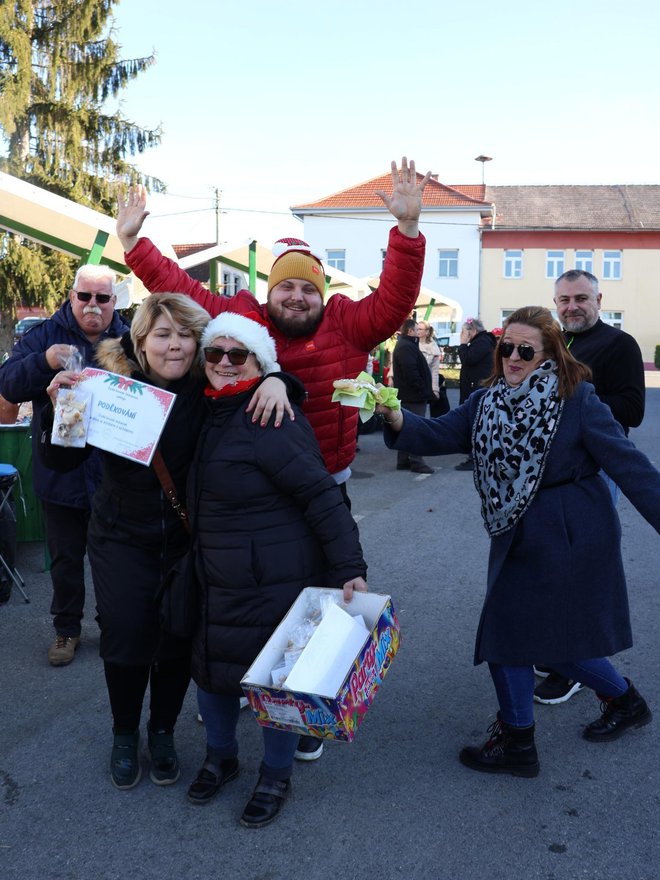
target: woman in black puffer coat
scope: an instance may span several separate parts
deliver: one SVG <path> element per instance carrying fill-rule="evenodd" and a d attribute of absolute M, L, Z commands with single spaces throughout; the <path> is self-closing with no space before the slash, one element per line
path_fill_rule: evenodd
<path fill-rule="evenodd" d="M 199 706 L 207 731 L 207 757 L 187 796 L 192 803 L 207 803 L 224 784 L 238 774 L 238 745 L 235 734 L 241 693 L 240 680 L 305 586 L 343 587 L 346 600 L 355 589 L 365 590 L 365 567 L 356 527 L 339 487 L 326 469 L 310 425 L 300 410 L 279 427 L 255 425 L 245 409 L 265 373 L 277 369 L 274 344 L 263 325 L 246 317 L 224 313 L 211 321 L 202 339 L 207 377 L 214 390 L 207 389 L 211 413 L 203 427 L 189 479 L 187 504 L 193 527 L 193 549 L 201 592 L 201 618 L 193 642 L 193 677 L 198 686 Z M 248 827 L 260 827 L 275 818 L 288 791 L 298 734 L 263 727 L 264 754 L 259 781 L 240 821 Z"/>

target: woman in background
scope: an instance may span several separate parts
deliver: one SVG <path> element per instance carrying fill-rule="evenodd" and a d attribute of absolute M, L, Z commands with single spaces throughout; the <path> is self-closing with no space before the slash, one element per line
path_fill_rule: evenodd
<path fill-rule="evenodd" d="M 446 414 L 449 410 L 449 406 L 444 385 L 444 378 L 439 371 L 440 367 L 441 351 L 436 341 L 433 327 L 426 321 L 419 321 L 417 325 L 419 342 L 419 348 L 425 357 L 431 373 L 433 397 L 429 405 L 429 413 L 432 418 Z"/>

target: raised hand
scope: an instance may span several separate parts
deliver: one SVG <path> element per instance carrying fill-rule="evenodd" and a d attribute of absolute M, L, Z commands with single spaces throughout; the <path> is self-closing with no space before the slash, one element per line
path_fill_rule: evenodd
<path fill-rule="evenodd" d="M 395 161 L 391 162 L 392 193 L 389 194 L 382 190 L 375 191 L 388 209 L 399 222 L 399 230 L 409 237 L 418 237 L 418 220 L 421 213 L 423 192 L 431 176 L 430 171 L 418 182 L 414 159 L 408 164 L 407 158 L 403 157 L 401 161 L 401 169 L 399 170 Z"/>
<path fill-rule="evenodd" d="M 117 211 L 116 232 L 125 251 L 131 251 L 137 242 L 139 233 L 145 220 L 149 213 L 146 209 L 147 192 L 144 186 L 138 185 L 129 187 L 126 197 L 120 192 L 117 199 Z"/>

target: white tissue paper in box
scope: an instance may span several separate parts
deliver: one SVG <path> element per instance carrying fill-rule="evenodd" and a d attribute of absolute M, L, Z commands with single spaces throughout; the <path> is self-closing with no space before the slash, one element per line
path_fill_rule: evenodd
<path fill-rule="evenodd" d="M 331 605 L 286 680 L 284 687 L 291 690 L 333 697 L 341 686 L 346 675 L 346 670 L 354 660 L 369 635 L 369 631 L 364 624 L 352 617 L 336 605 Z"/>

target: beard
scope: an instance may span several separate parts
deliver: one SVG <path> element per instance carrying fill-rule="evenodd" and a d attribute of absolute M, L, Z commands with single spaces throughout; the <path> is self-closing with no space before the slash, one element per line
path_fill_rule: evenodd
<path fill-rule="evenodd" d="M 598 317 L 597 314 L 593 319 L 586 315 L 582 315 L 578 316 L 573 316 L 564 318 L 561 323 L 565 330 L 572 333 L 578 333 L 585 332 L 593 327 L 597 321 Z"/>
<path fill-rule="evenodd" d="M 313 334 L 318 329 L 323 317 L 323 309 L 317 314 L 310 312 L 305 313 L 303 318 L 301 313 L 299 316 L 285 316 L 274 314 L 268 304 L 267 311 L 270 322 L 284 335 L 289 338 L 297 338 Z"/>

